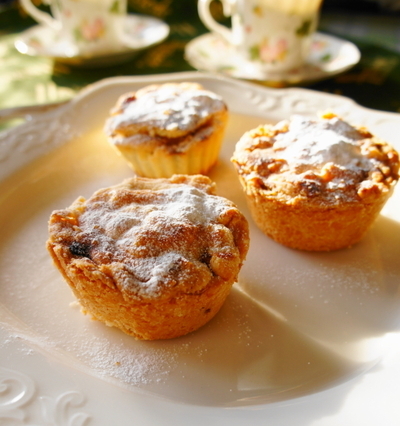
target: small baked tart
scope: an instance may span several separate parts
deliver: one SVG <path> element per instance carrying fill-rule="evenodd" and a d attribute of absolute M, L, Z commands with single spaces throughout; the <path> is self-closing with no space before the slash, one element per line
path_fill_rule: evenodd
<path fill-rule="evenodd" d="M 151 178 L 170 177 L 174 174 L 205 174 L 217 161 L 223 139 L 228 118 L 228 112 L 227 107 L 221 97 L 195 83 L 183 82 L 147 86 L 135 92 L 126 93 L 120 97 L 115 107 L 110 111 L 111 117 L 106 121 L 105 130 L 110 142 L 127 161 L 138 175 Z"/>
<path fill-rule="evenodd" d="M 254 221 L 263 232 L 278 242 L 293 248 L 314 251 L 328 251 L 351 246 L 360 240 L 377 217 L 391 194 L 398 179 L 399 161 L 398 153 L 386 142 L 374 136 L 366 128 L 354 127 L 333 114 L 327 113 L 316 120 L 295 116 L 291 120 L 281 122 L 274 126 L 264 125 L 245 133 L 237 144 L 232 160 L 247 198 Z"/>
<path fill-rule="evenodd" d="M 74 293 L 85 313 L 138 339 L 166 339 L 181 336 L 197 329 L 209 321 L 219 311 L 237 277 L 248 250 L 249 238 L 247 221 L 231 201 L 215 195 L 215 185 L 208 177 L 175 175 L 169 179 L 150 179 L 138 177 L 129 179 L 118 185 L 100 190 L 88 199 L 79 198 L 67 209 L 55 211 L 50 216 L 47 247 L 55 263 Z"/>

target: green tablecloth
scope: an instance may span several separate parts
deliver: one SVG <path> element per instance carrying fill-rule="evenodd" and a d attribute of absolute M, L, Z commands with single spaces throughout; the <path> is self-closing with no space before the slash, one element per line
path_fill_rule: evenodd
<path fill-rule="evenodd" d="M 17 33 L 37 23 L 26 15 L 16 2 L 0 11 L 0 108 L 5 108 L 29 104 L 54 102 L 71 98 L 78 91 L 86 85 L 106 77 L 124 75 L 141 75 L 194 70 L 184 59 L 184 48 L 187 42 L 206 31 L 197 15 L 196 0 L 129 0 L 129 12 L 155 16 L 166 21 L 171 27 L 170 37 L 162 43 L 142 52 L 138 56 L 122 65 L 93 69 L 81 69 L 54 62 L 50 59 L 23 55 L 14 49 L 14 41 Z M 322 9 L 319 31 L 338 36 L 353 42 L 358 46 L 362 55 L 360 63 L 345 73 L 330 79 L 309 85 L 310 89 L 343 95 L 351 98 L 363 106 L 387 111 L 400 112 L 400 16 L 393 13 L 363 13 L 352 10 L 339 10 L 326 7 Z M 216 4 L 216 14 L 220 13 Z"/>

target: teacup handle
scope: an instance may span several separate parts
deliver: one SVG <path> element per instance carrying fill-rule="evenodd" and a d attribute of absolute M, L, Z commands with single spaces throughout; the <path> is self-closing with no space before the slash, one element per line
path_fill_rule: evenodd
<path fill-rule="evenodd" d="M 21 4 L 25 11 L 30 15 L 38 22 L 46 25 L 57 31 L 61 29 L 61 23 L 52 17 L 47 13 L 43 12 L 34 6 L 30 0 L 21 0 Z"/>
<path fill-rule="evenodd" d="M 228 43 L 233 44 L 233 38 L 231 30 L 215 21 L 210 12 L 210 4 L 212 0 L 198 0 L 198 12 L 200 18 L 208 29 L 222 36 Z M 236 0 L 220 0 L 222 4 L 223 8 L 224 15 L 227 17 L 234 15 L 234 9 Z"/>

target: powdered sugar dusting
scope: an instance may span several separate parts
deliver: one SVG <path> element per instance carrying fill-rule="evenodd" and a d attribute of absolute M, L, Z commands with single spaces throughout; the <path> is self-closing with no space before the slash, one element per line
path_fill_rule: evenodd
<path fill-rule="evenodd" d="M 170 220 L 174 219 L 178 221 L 189 222 L 198 225 L 205 225 L 210 222 L 215 221 L 217 217 L 221 215 L 228 205 L 219 197 L 205 194 L 204 192 L 194 187 L 190 187 L 182 185 L 176 185 L 175 187 L 169 188 L 162 191 L 165 197 L 165 203 L 160 209 L 154 210 L 148 216 L 157 215 L 165 216 Z"/>
<path fill-rule="evenodd" d="M 331 162 L 339 166 L 349 169 L 357 170 L 361 169 L 370 170 L 373 165 L 371 160 L 362 155 L 360 148 L 357 141 L 363 138 L 355 128 L 337 117 L 328 120 L 312 121 L 300 116 L 294 116 L 290 122 L 288 131 L 277 135 L 274 149 L 278 152 L 276 157 L 297 164 L 316 166 L 322 165 Z"/>
<path fill-rule="evenodd" d="M 87 345 L 81 340 L 76 348 L 69 348 L 69 350 L 78 353 L 81 361 L 88 365 L 99 375 L 105 378 L 117 379 L 121 383 L 134 386 L 141 386 L 155 382 L 164 381 L 176 366 L 176 355 L 171 351 L 166 351 L 161 348 L 148 348 L 137 345 L 135 346 L 123 341 L 119 342 L 111 342 L 105 338 L 97 337 L 92 337 Z"/>
<path fill-rule="evenodd" d="M 126 201 L 117 206 L 118 194 L 111 191 L 108 199 L 88 201 L 85 212 L 80 216 L 79 225 L 85 240 L 90 239 L 91 259 L 100 264 L 118 262 L 124 264 L 124 268 L 119 268 L 113 271 L 113 276 L 121 286 L 144 296 L 157 296 L 168 281 L 168 276 L 173 269 L 177 281 L 189 281 L 185 265 L 189 265 L 191 270 L 196 269 L 196 274 L 206 278 L 211 274 L 206 266 L 198 259 L 199 253 L 192 247 L 194 242 L 204 253 L 211 249 L 210 242 L 207 236 L 200 241 L 193 241 L 193 238 L 206 235 L 219 223 L 221 215 L 232 207 L 229 201 L 221 197 L 207 194 L 201 190 L 189 185 L 178 184 L 156 191 L 141 191 L 139 195 L 129 195 L 138 198 Z M 199 228 L 205 231 L 199 234 Z"/>
<path fill-rule="evenodd" d="M 121 127 L 139 123 L 152 128 L 158 128 L 170 131 L 178 130 L 191 131 L 195 130 L 201 122 L 215 112 L 225 109 L 225 105 L 221 97 L 209 91 L 205 90 L 183 88 L 178 85 L 163 85 L 154 90 L 149 91 L 142 94 L 138 93 L 137 99 L 126 104 L 120 114 L 112 117 L 107 124 L 108 132 L 112 132 Z"/>
<path fill-rule="evenodd" d="M 384 142 L 370 133 L 365 129 L 354 127 L 332 114 L 327 114 L 320 119 L 314 120 L 300 116 L 292 116 L 290 120 L 283 121 L 274 126 L 261 126 L 244 134 L 238 143 L 232 161 L 240 168 L 240 174 L 253 183 L 259 185 L 271 195 L 276 193 L 290 202 L 312 201 L 316 204 L 326 204 L 335 205 L 342 202 L 350 203 L 357 202 L 361 199 L 376 199 L 387 192 L 396 173 L 392 173 L 394 161 L 390 160 L 390 154 L 395 160 L 397 153 L 385 154 L 387 146 Z"/>

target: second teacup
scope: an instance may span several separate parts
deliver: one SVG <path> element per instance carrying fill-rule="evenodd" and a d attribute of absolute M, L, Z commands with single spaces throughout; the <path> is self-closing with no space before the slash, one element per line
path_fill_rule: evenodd
<path fill-rule="evenodd" d="M 229 29 L 215 21 L 210 12 L 210 4 L 212 0 L 198 0 L 198 6 L 199 16 L 208 29 L 222 36 L 226 41 L 235 46 L 244 59 L 260 66 L 264 70 L 277 72 L 288 71 L 301 67 L 305 62 L 308 56 L 313 35 L 317 27 L 321 0 L 220 0 L 223 6 L 224 14 L 231 17 L 233 27 Z"/>
<path fill-rule="evenodd" d="M 115 51 L 121 45 L 121 33 L 123 25 L 122 21 L 126 14 L 127 8 L 127 0 L 46 0 L 51 8 L 52 16 L 38 9 L 32 4 L 31 0 L 21 0 L 21 3 L 25 10 L 36 20 L 40 23 L 50 27 L 57 32 L 59 38 L 65 40 L 66 49 L 69 49 L 70 56 L 79 54 L 88 56 L 93 55 L 104 54 Z"/>

